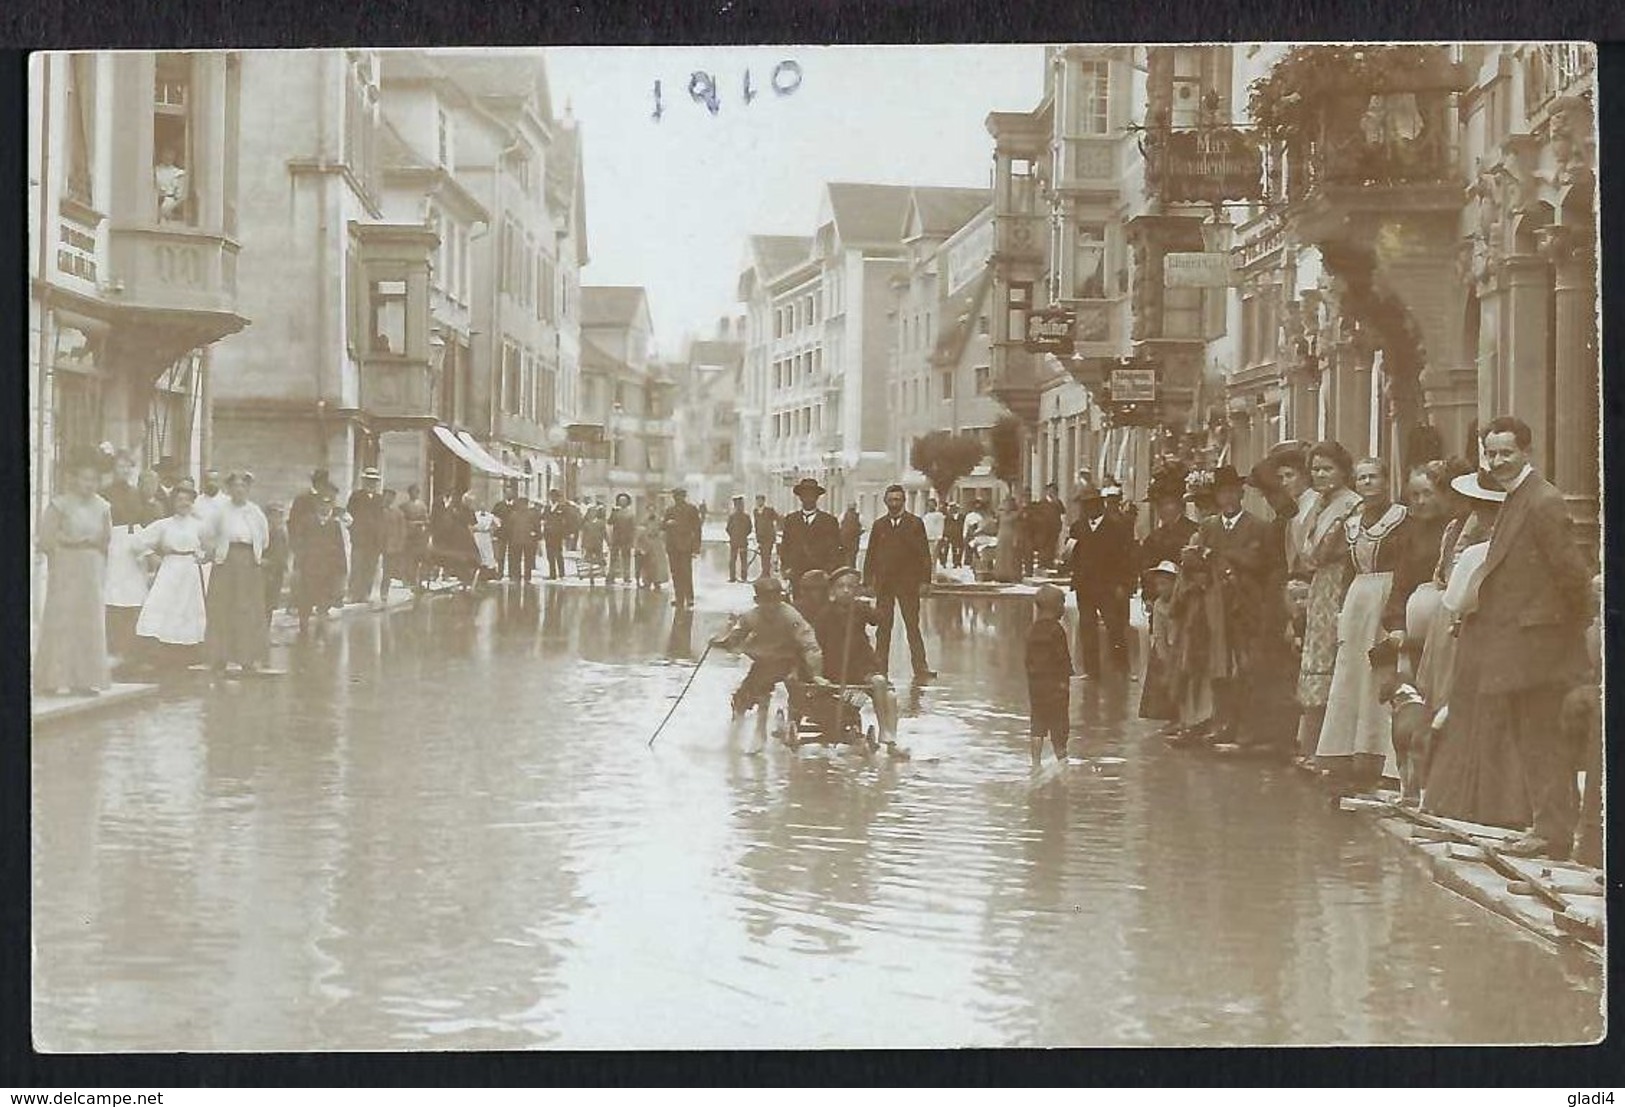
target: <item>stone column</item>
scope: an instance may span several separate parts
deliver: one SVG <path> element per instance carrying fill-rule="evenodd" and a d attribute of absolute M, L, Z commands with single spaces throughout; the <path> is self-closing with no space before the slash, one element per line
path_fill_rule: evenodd
<path fill-rule="evenodd" d="M 1554 463 L 1546 471 L 1565 496 L 1582 540 L 1594 553 L 1599 532 L 1600 416 L 1600 386 L 1594 246 L 1590 229 L 1558 225 L 1542 230 L 1540 248 L 1553 265 L 1555 275 L 1555 431 L 1549 451 Z"/>
<path fill-rule="evenodd" d="M 1508 410 L 1496 410 L 1493 415 L 1511 414 L 1523 419 L 1534 431 L 1533 461 L 1543 473 L 1552 473 L 1550 382 L 1548 366 L 1550 267 L 1545 258 L 1520 254 L 1507 259 L 1503 272 L 1505 294 L 1502 298 L 1504 354 L 1501 367 Z"/>

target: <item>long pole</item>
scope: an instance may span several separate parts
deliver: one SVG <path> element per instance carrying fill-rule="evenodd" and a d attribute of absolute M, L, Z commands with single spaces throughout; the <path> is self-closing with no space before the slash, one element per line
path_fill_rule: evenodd
<path fill-rule="evenodd" d="M 694 667 L 678 696 L 667 713 L 648 740 L 646 748 L 652 748 L 654 742 L 685 697 L 699 671 L 712 649 L 712 645 L 708 643 Z"/>

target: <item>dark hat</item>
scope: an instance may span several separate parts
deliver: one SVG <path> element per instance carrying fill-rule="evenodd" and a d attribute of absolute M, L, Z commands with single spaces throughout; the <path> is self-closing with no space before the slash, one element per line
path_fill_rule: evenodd
<path fill-rule="evenodd" d="M 675 487 L 670 490 L 670 494 L 673 496 L 681 496 L 686 497 L 686 488 L 680 487 Z"/>
<path fill-rule="evenodd" d="M 1311 444 L 1301 440 L 1286 440 L 1271 446 L 1266 454 L 1268 458 L 1275 459 L 1283 455 L 1306 455 Z"/>
<path fill-rule="evenodd" d="M 832 581 L 831 575 L 823 570 L 813 569 L 803 573 L 799 579 L 799 587 L 804 588 L 815 586 L 828 586 Z"/>
<path fill-rule="evenodd" d="M 793 494 L 799 496 L 805 491 L 813 491 L 820 496 L 826 494 L 826 489 L 813 478 L 807 477 L 801 479 L 792 489 Z"/>
<path fill-rule="evenodd" d="M 784 584 L 778 577 L 767 576 L 758 578 L 753 584 L 754 595 L 758 600 L 770 598 L 782 599 L 784 595 Z"/>
<path fill-rule="evenodd" d="M 330 479 L 330 474 L 328 469 L 324 468 L 318 468 L 313 471 L 311 477 L 311 483 L 314 485 L 323 485 L 329 483 Z"/>
<path fill-rule="evenodd" d="M 1075 494 L 1076 498 L 1079 503 L 1088 503 L 1104 499 L 1104 492 L 1098 487 L 1091 485 L 1079 489 Z"/>
<path fill-rule="evenodd" d="M 1213 487 L 1217 489 L 1227 487 L 1241 488 L 1245 486 L 1245 481 L 1232 465 L 1224 465 L 1216 468 L 1213 474 Z"/>
<path fill-rule="evenodd" d="M 743 495 L 735 495 L 731 498 L 733 502 L 743 502 L 745 498 Z"/>
<path fill-rule="evenodd" d="M 849 577 L 862 577 L 857 569 L 849 566 L 837 569 L 829 577 L 829 581 L 831 585 Z M 805 583 L 805 576 L 803 580 Z"/>

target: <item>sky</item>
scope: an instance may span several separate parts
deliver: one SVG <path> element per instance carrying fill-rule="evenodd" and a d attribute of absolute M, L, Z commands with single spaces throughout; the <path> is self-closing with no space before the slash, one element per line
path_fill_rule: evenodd
<path fill-rule="evenodd" d="M 555 114 L 563 114 L 567 103 L 580 128 L 584 149 L 589 264 L 581 276 L 586 285 L 642 285 L 647 289 L 658 343 L 666 357 L 679 354 L 685 333 L 710 335 L 720 317 L 740 313 L 735 295 L 749 234 L 811 234 L 824 182 L 834 180 L 949 186 L 988 187 L 993 151 L 984 120 L 990 111 L 1032 111 L 1043 94 L 1043 52 L 1040 46 L 953 46 L 945 47 L 558 48 L 545 51 Z M 717 114 L 689 96 L 691 76 L 699 71 L 715 78 Z M 800 66 L 799 86 L 780 96 L 771 84 L 775 68 L 787 60 Z M 655 121 L 654 81 L 661 81 L 662 116 Z M 747 68 L 757 97 L 747 105 L 743 93 Z M 796 86 L 792 69 L 779 69 L 780 86 Z"/>

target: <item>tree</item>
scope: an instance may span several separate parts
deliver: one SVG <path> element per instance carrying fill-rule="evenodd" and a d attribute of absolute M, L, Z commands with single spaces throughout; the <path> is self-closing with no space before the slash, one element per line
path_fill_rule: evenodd
<path fill-rule="evenodd" d="M 1012 491 L 1024 481 L 1025 469 L 1021 421 L 1012 414 L 1003 414 L 995 423 L 991 431 L 991 467 L 994 476 L 1006 484 Z"/>
<path fill-rule="evenodd" d="M 946 501 L 956 482 L 971 473 L 984 457 L 983 445 L 976 435 L 963 432 L 955 434 L 945 430 L 937 430 L 913 439 L 910 451 L 910 466 L 925 476 L 941 501 Z"/>

